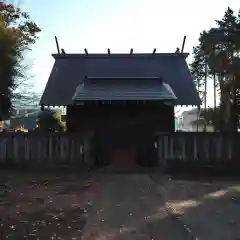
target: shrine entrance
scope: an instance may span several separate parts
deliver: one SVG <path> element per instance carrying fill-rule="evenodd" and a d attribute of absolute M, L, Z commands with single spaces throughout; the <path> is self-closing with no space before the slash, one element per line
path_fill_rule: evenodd
<path fill-rule="evenodd" d="M 129 147 L 115 147 L 117 148 L 113 148 L 111 152 L 111 160 L 110 160 L 112 165 L 121 166 L 133 166 L 137 164 L 137 149 Z"/>

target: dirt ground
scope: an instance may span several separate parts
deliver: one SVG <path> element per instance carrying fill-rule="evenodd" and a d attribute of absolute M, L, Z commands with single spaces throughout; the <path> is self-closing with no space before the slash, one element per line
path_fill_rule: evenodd
<path fill-rule="evenodd" d="M 189 240 L 193 238 L 186 230 L 176 219 L 168 214 L 164 207 L 164 203 L 155 183 L 150 179 L 148 174 L 138 173 L 131 173 L 127 174 L 101 174 L 101 186 L 99 186 L 98 191 L 92 205 L 92 209 L 88 217 L 86 225 L 83 234 L 84 240 L 95 240 L 99 239 L 106 240 L 110 239 L 119 240 L 148 240 L 152 239 L 173 240 Z"/>
<path fill-rule="evenodd" d="M 214 179 L 209 180 L 197 179 L 193 180 L 175 179 L 171 177 L 165 177 L 154 175 L 153 179 L 158 185 L 164 199 L 166 207 L 171 214 L 175 215 L 184 226 L 194 235 L 196 239 L 213 240 L 240 240 L 240 180 Z"/>
<path fill-rule="evenodd" d="M 136 230 L 127 229 L 123 239 L 134 239 L 134 235 L 140 238 L 141 234 L 146 236 L 150 233 L 155 236 L 160 235 L 165 239 L 187 239 L 184 228 L 196 239 L 213 240 L 235 240 L 240 239 L 240 180 L 231 181 L 215 180 L 207 181 L 176 179 L 158 174 L 151 175 L 160 193 L 154 194 L 155 188 L 148 180 L 148 174 L 142 174 L 138 176 L 120 174 L 115 177 L 103 174 L 102 181 L 99 177 L 93 177 L 89 174 L 63 173 L 36 173 L 6 172 L 0 171 L 0 239 L 44 239 L 81 239 L 83 233 L 96 219 L 96 224 L 107 229 L 116 229 L 119 224 L 126 221 L 126 226 L 134 225 Z M 109 214 L 103 218 L 102 214 L 108 210 Z M 176 223 L 175 218 L 179 221 L 180 225 Z M 112 200 L 112 207 L 108 202 Z M 120 206 L 115 204 L 120 201 Z M 169 213 L 165 213 L 165 208 Z M 173 220 L 170 215 L 174 216 Z"/>
<path fill-rule="evenodd" d="M 94 194 L 94 190 L 97 184 L 95 179 L 86 174 L 41 173 L 31 173 L 4 172 L 0 172 L 0 240 L 11 239 L 81 239 L 82 231 L 85 224 L 88 211 L 91 206 L 91 200 Z"/>

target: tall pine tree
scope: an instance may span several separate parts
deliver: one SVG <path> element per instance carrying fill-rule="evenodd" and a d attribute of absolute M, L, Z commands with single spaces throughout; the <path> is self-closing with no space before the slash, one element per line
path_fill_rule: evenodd
<path fill-rule="evenodd" d="M 206 84 L 203 72 L 207 72 L 208 76 L 207 81 L 213 81 L 214 78 L 219 89 L 220 99 L 220 111 L 212 116 L 221 120 L 221 129 L 236 131 L 238 123 L 238 97 L 238 93 L 240 88 L 239 84 L 238 69 L 240 69 L 239 62 L 239 23 L 239 17 L 235 16 L 233 12 L 229 7 L 221 20 L 216 20 L 217 27 L 208 30 L 200 34 L 199 45 L 194 48 L 194 59 L 191 65 L 192 74 L 197 80 L 201 86 Z M 207 63 L 207 69 L 205 69 L 205 63 Z"/>

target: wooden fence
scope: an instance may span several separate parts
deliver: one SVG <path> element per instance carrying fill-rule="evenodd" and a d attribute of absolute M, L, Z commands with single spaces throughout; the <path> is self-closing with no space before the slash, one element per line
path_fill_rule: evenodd
<path fill-rule="evenodd" d="M 157 147 L 158 153 L 158 164 L 163 170 L 172 171 L 192 171 L 196 170 L 209 172 L 210 171 L 235 172 L 240 174 L 240 133 L 231 134 L 223 133 L 193 133 L 179 132 L 170 134 L 159 134 Z M 28 166 L 38 168 L 53 167 L 51 168 L 62 167 L 70 167 L 84 169 L 93 167 L 94 163 L 94 158 L 92 149 L 93 145 L 91 141 L 91 137 L 82 137 L 76 133 L 11 133 L 0 133 L 0 165 L 17 166 Z"/>
<path fill-rule="evenodd" d="M 229 134 L 227 133 L 214 133 L 179 132 L 171 134 L 158 134 L 158 154 L 159 164 L 163 169 L 171 171 L 192 171 L 196 170 L 209 172 L 220 172 L 224 173 L 231 172 L 231 173 L 235 172 L 240 174 L 240 133 Z"/>
<path fill-rule="evenodd" d="M 0 136 L 0 164 L 10 166 L 16 165 L 23 166 L 29 166 L 38 168 L 41 167 L 54 167 L 52 168 L 61 167 L 72 167 L 87 168 L 93 166 L 93 159 L 91 155 L 91 145 L 90 138 L 86 137 L 82 138 L 79 134 L 63 133 L 1 133 Z"/>

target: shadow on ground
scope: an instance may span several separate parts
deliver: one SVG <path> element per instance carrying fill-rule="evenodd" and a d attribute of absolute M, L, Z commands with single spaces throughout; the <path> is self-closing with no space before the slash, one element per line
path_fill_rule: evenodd
<path fill-rule="evenodd" d="M 240 239 L 240 181 L 235 179 L 234 180 L 217 178 L 217 179 L 210 178 L 207 180 L 188 178 L 187 180 L 177 177 L 163 177 L 156 175 L 152 175 L 152 179 L 156 182 L 165 199 L 168 210 L 190 228 L 193 233 L 201 239 L 208 240 L 225 240 Z"/>
<path fill-rule="evenodd" d="M 102 174 L 101 172 L 102 186 L 98 190 L 95 200 L 93 202 L 93 207 L 90 214 L 87 219 L 87 223 L 84 229 L 84 239 L 88 240 L 93 239 L 155 239 L 178 240 L 184 240 L 193 239 L 180 222 L 165 211 L 164 204 L 155 184 L 151 180 L 147 174 Z"/>

